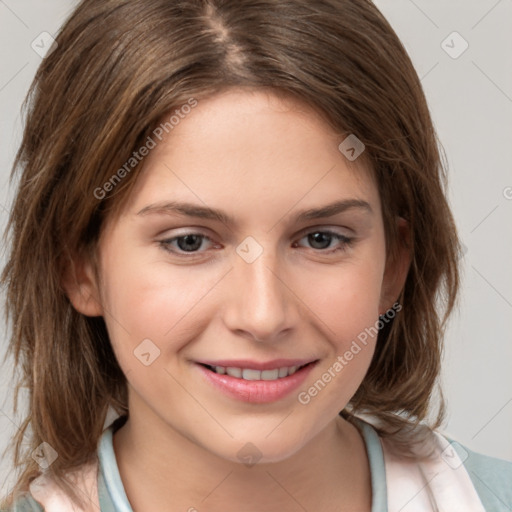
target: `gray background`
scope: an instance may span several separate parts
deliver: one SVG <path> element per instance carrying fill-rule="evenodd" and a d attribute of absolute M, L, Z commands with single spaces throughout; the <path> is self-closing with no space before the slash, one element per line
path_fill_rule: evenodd
<path fill-rule="evenodd" d="M 399 35 L 411 56 L 423 84 L 439 136 L 446 152 L 449 169 L 450 200 L 466 251 L 463 262 L 464 278 L 460 310 L 452 318 L 446 337 L 446 347 L 442 382 L 450 411 L 444 432 L 472 449 L 491 455 L 512 460 L 512 272 L 510 263 L 512 254 L 512 181 L 510 143 L 512 139 L 512 30 L 512 0 L 377 0 L 377 4 Z M 21 133 L 20 107 L 41 58 L 31 47 L 32 41 L 44 30 L 54 35 L 76 3 L 69 0 L 0 0 L 0 227 L 3 232 L 13 191 L 8 189 L 8 176 Z M 11 368 L 8 364 L 0 372 L 0 450 L 4 449 L 19 420 L 12 413 L 12 388 L 9 380 Z M 13 476 L 9 472 L 10 458 L 5 457 L 0 464 L 0 494 L 6 493 Z M 0 329 L 0 351 L 2 357 L 8 340 L 4 325 Z M 455 31 L 470 45 L 466 51 L 454 59 L 465 44 Z"/>

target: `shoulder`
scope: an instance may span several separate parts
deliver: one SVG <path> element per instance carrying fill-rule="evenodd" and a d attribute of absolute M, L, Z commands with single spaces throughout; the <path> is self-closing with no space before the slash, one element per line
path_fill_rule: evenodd
<path fill-rule="evenodd" d="M 463 463 L 482 502 L 487 510 L 497 511 L 506 510 L 512 510 L 512 462 L 478 453 L 459 443 L 449 438 L 447 438 L 458 454 L 460 459 Z"/>
<path fill-rule="evenodd" d="M 400 500 L 405 489 L 414 479 L 415 460 L 419 462 L 423 476 L 427 475 L 426 481 L 442 502 L 446 497 L 453 501 L 453 497 L 463 501 L 467 499 L 471 504 L 477 497 L 487 512 L 512 512 L 512 462 L 479 453 L 460 443 L 445 433 L 437 431 L 429 431 L 435 433 L 435 437 L 420 435 L 415 441 L 413 450 L 409 438 L 397 440 L 397 436 L 379 436 L 386 474 L 386 482 L 389 500 L 391 495 Z M 403 451 L 404 447 L 410 447 L 413 452 L 418 449 L 423 456 L 405 457 Z M 425 457 L 429 453 L 433 455 Z"/>
<path fill-rule="evenodd" d="M 24 493 L 16 498 L 13 504 L 9 507 L 0 509 L 0 512 L 38 512 L 45 511 L 41 504 L 34 500 L 34 498 L 28 493 Z"/>
<path fill-rule="evenodd" d="M 65 478 L 72 486 L 83 503 L 78 504 L 52 476 L 42 473 L 31 482 L 28 491 L 18 495 L 8 509 L 0 509 L 0 512 L 19 512 L 64 511 L 78 510 L 85 512 L 100 510 L 99 504 L 97 480 L 98 474 L 98 466 L 97 461 L 92 461 L 66 473 Z"/>

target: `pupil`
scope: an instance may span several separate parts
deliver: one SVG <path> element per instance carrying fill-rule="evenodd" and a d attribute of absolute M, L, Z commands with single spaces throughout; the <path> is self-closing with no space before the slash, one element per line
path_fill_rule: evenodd
<path fill-rule="evenodd" d="M 193 251 L 197 249 L 201 246 L 201 237 L 198 235 L 186 235 L 178 239 L 178 245 L 181 250 L 188 251 Z"/>
<path fill-rule="evenodd" d="M 311 244 L 314 248 L 323 249 L 321 248 L 326 248 L 329 246 L 330 242 L 330 235 L 323 233 L 321 233 L 317 232 L 319 233 L 314 233 L 309 235 Z M 315 247 L 315 243 L 316 244 L 320 243 L 321 247 Z M 323 243 L 322 241 L 323 238 Z"/>

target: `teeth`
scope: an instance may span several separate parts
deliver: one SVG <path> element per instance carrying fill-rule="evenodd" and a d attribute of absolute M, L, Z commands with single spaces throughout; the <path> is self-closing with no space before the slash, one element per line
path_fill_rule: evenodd
<path fill-rule="evenodd" d="M 230 367 L 226 368 L 226 373 L 231 376 L 233 377 L 242 378 L 242 369 L 233 367 Z"/>
<path fill-rule="evenodd" d="M 288 368 L 284 367 L 285 368 L 280 368 L 278 371 L 278 376 L 279 378 L 286 377 L 288 374 Z"/>
<path fill-rule="evenodd" d="M 289 375 L 291 375 L 295 373 L 299 367 L 297 366 L 292 366 L 289 370 Z"/>
<path fill-rule="evenodd" d="M 250 369 L 243 369 L 242 374 L 242 379 L 247 380 L 261 380 L 261 371 Z"/>
<path fill-rule="evenodd" d="M 268 381 L 280 379 L 294 374 L 298 370 L 299 366 L 284 367 L 271 370 L 262 370 L 264 371 L 244 368 L 215 366 L 216 367 L 208 367 L 216 373 L 222 375 L 226 374 L 232 377 L 239 378 L 245 380 L 264 380 Z"/>
<path fill-rule="evenodd" d="M 267 370 L 261 371 L 261 379 L 264 380 L 276 380 L 279 376 L 279 369 L 276 369 L 272 370 Z"/>

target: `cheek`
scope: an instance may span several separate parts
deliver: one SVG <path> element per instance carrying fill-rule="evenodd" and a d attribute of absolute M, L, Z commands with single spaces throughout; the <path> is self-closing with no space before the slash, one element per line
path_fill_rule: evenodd
<path fill-rule="evenodd" d="M 126 261 L 109 276 L 108 283 L 110 294 L 108 302 L 113 317 L 109 323 L 109 334 L 113 349 L 121 367 L 130 382 L 137 387 L 145 388 L 148 392 L 159 387 L 162 379 L 167 380 L 162 372 L 163 368 L 169 368 L 180 349 L 201 333 L 204 314 L 199 306 L 206 284 L 203 279 L 202 286 L 196 286 L 192 283 L 202 283 L 187 272 L 171 272 L 169 267 L 158 261 L 148 263 L 134 258 Z"/>
<path fill-rule="evenodd" d="M 378 330 L 379 306 L 382 280 L 383 266 L 372 263 L 371 258 L 360 260 L 322 274 L 317 274 L 315 279 L 305 279 L 301 286 L 303 297 L 311 309 L 310 318 L 316 318 L 316 324 L 335 353 L 324 361 L 318 371 L 318 378 L 312 387 L 302 390 L 303 394 L 298 397 L 300 403 L 304 405 L 315 402 L 315 407 L 319 406 L 341 410 L 354 394 L 364 378 L 374 353 Z M 316 286 L 310 286 L 313 281 Z M 315 399 L 321 395 L 321 400 Z"/>
<path fill-rule="evenodd" d="M 297 285 L 296 292 L 318 320 L 318 325 L 324 333 L 326 338 L 332 340 L 341 349 L 367 327 L 374 324 L 378 318 L 383 269 L 371 260 L 361 259 L 334 267 L 322 269 L 312 269 L 311 273 L 303 272 Z"/>
<path fill-rule="evenodd" d="M 107 324 L 110 340 L 120 364 L 126 372 L 139 367 L 139 362 L 136 358 L 139 346 L 144 342 L 150 349 L 154 344 L 153 352 L 159 353 L 160 363 L 172 357 L 192 340 L 198 338 L 205 329 L 211 317 L 211 311 L 205 311 L 205 307 L 210 301 L 207 297 L 225 273 L 220 269 L 206 271 L 199 266 L 172 266 L 166 262 L 165 255 L 154 257 L 154 252 L 149 261 L 143 250 L 139 253 L 131 247 L 129 252 L 130 256 L 123 258 L 120 250 L 107 252 L 103 263 L 108 272 L 105 273 L 103 297 Z"/>
<path fill-rule="evenodd" d="M 378 275 L 372 276 L 370 272 L 366 273 L 351 272 L 349 277 L 343 280 L 343 285 L 334 279 L 325 281 L 323 292 L 309 296 L 320 320 L 317 324 L 322 331 L 322 337 L 329 341 L 332 352 L 318 367 L 313 382 L 299 390 L 297 400 L 312 417 L 330 417 L 343 409 L 358 389 L 366 374 L 374 353 L 378 331 L 378 310 L 380 291 Z"/>

